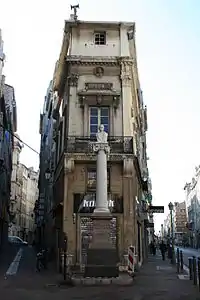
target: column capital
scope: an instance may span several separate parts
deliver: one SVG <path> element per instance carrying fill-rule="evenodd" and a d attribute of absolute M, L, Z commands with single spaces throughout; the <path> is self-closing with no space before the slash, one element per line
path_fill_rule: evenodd
<path fill-rule="evenodd" d="M 92 145 L 93 151 L 98 153 L 98 152 L 102 150 L 107 154 L 111 153 L 110 152 L 110 148 L 108 144 L 109 143 L 104 143 L 94 142 L 96 143 L 92 143 Z"/>

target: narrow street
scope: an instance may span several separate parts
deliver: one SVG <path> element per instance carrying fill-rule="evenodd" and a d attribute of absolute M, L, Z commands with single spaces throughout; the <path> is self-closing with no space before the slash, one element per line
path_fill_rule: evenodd
<path fill-rule="evenodd" d="M 74 287 L 70 286 L 59 286 L 60 276 L 50 270 L 44 271 L 40 273 L 35 273 L 35 262 L 32 248 L 27 247 L 23 249 L 23 254 L 16 275 L 7 277 L 7 279 L 1 278 L 0 291 L 6 298 L 11 300 L 26 299 L 46 299 L 51 300 L 58 296 L 60 300 L 65 299 L 74 300 L 107 299 L 109 300 L 113 298 L 117 300 L 155 300 L 159 299 L 166 300 L 171 299 L 176 300 L 181 299 L 188 300 L 192 299 L 195 300 L 200 299 L 200 294 L 197 287 L 195 288 L 189 280 L 181 280 L 177 277 L 175 268 L 172 267 L 168 261 L 162 261 L 160 255 L 154 257 L 150 257 L 149 260 L 136 275 L 132 286 L 96 286 L 91 287 L 81 286 Z"/>

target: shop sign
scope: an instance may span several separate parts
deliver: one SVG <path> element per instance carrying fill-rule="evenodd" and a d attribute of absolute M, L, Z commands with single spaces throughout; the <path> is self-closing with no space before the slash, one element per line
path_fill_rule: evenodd
<path fill-rule="evenodd" d="M 93 213 L 94 210 L 96 206 L 96 195 L 94 194 L 89 194 L 89 193 L 85 195 L 79 194 L 74 194 L 74 213 Z M 112 195 L 110 199 L 108 201 L 108 208 L 109 208 L 111 213 L 123 213 L 123 198 L 118 196 L 119 195 Z"/>

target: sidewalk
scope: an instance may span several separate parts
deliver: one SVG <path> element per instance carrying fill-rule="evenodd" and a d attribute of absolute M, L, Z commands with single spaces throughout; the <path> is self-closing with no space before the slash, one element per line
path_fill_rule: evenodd
<path fill-rule="evenodd" d="M 177 300 L 191 300 L 191 299 L 195 300 L 200 299 L 200 292 L 198 291 L 198 287 L 194 287 L 192 282 L 188 280 L 182 280 L 178 279 L 176 272 L 176 267 L 172 267 L 168 260 L 162 261 L 160 256 L 156 256 L 154 257 L 150 256 L 148 261 L 141 269 L 135 279 L 133 290 L 134 297 L 131 299 L 152 300 L 166 300 L 170 299 Z"/>
<path fill-rule="evenodd" d="M 150 257 L 148 261 L 135 276 L 132 286 L 115 286 L 111 285 L 105 286 L 94 286 L 90 287 L 84 286 L 68 287 L 60 287 L 56 285 L 60 276 L 49 270 L 40 274 L 37 273 L 27 274 L 27 276 L 16 276 L 10 281 L 5 281 L 2 287 L 2 292 L 7 299 L 19 300 L 24 299 L 35 300 L 37 294 L 37 300 L 52 300 L 56 297 L 60 300 L 109 300 L 113 299 L 120 300 L 167 300 L 171 299 L 176 300 L 200 300 L 200 292 L 198 291 L 198 287 L 194 287 L 192 282 L 188 280 L 179 280 L 176 272 L 176 268 L 171 266 L 167 259 L 164 263 L 159 255 L 155 257 Z"/>

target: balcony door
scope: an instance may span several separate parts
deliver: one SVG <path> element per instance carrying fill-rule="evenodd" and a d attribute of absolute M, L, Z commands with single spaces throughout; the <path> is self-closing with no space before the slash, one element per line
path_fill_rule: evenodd
<path fill-rule="evenodd" d="M 90 107 L 90 136 L 96 136 L 96 134 L 98 131 L 99 126 L 102 124 L 104 125 L 104 129 L 109 135 L 109 128 L 110 120 L 109 111 L 109 107 Z"/>

